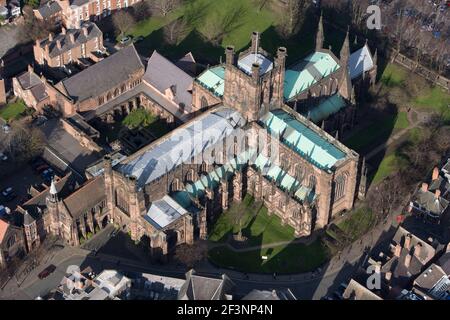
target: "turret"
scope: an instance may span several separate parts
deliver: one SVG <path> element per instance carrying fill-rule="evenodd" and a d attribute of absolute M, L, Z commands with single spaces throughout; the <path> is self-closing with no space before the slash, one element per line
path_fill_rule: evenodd
<path fill-rule="evenodd" d="M 323 19 L 323 15 L 322 12 L 320 18 L 319 22 L 318 29 L 316 36 L 316 51 L 323 49 L 324 41 L 324 36 Z"/>

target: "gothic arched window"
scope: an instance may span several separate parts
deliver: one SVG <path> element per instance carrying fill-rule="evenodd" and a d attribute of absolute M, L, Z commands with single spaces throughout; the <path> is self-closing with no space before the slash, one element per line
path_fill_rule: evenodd
<path fill-rule="evenodd" d="M 208 102 L 205 96 L 202 96 L 201 99 L 201 107 L 202 109 L 207 107 L 208 106 Z"/>
<path fill-rule="evenodd" d="M 335 181 L 335 200 L 338 200 L 342 198 L 345 194 L 346 178 L 347 175 L 346 174 L 342 174 L 338 176 Z"/>
<path fill-rule="evenodd" d="M 194 179 L 194 171 L 195 170 L 191 169 L 186 173 L 186 181 L 192 182 Z"/>
<path fill-rule="evenodd" d="M 303 179 L 304 172 L 303 168 L 301 164 L 297 164 L 295 168 L 295 177 L 297 181 L 301 182 Z"/>
<path fill-rule="evenodd" d="M 116 206 L 128 215 L 129 215 L 129 207 L 127 199 L 125 193 L 123 189 L 119 189 L 115 191 L 116 205 Z"/>
<path fill-rule="evenodd" d="M 178 179 L 174 179 L 171 184 L 171 190 L 169 191 L 174 192 L 176 192 L 180 190 L 180 188 L 179 184 L 180 184 Z"/>

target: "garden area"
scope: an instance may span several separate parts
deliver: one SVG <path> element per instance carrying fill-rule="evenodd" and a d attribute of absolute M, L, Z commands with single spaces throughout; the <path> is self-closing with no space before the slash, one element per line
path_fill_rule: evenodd
<path fill-rule="evenodd" d="M 241 203 L 233 203 L 229 210 L 225 212 L 219 217 L 211 231 L 208 239 L 211 245 L 208 256 L 210 261 L 218 266 L 225 267 L 245 272 L 271 273 L 276 271 L 278 273 L 294 273 L 305 272 L 313 270 L 325 262 L 328 256 L 327 250 L 319 240 L 309 244 L 295 243 L 294 229 L 288 225 L 283 226 L 279 217 L 273 214 L 269 215 L 267 208 L 247 195 Z M 226 245 L 232 239 L 232 235 L 238 234 L 241 229 L 242 235 L 246 240 L 240 251 Z M 262 256 L 267 256 L 266 260 L 262 260 Z"/>
<path fill-rule="evenodd" d="M 360 238 L 374 226 L 376 222 L 376 217 L 370 208 L 364 207 L 353 209 L 342 221 L 332 224 L 328 227 L 324 241 L 331 252 L 334 254 L 349 244 Z"/>
<path fill-rule="evenodd" d="M 0 107 L 0 118 L 4 119 L 7 122 L 18 119 L 25 115 L 28 110 L 27 106 L 25 104 L 22 100 L 17 100 L 17 101 L 9 103 L 6 105 L 2 107 Z"/>

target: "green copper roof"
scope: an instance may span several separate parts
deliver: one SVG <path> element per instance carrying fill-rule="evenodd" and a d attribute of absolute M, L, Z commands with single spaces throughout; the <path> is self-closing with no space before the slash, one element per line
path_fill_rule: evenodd
<path fill-rule="evenodd" d="M 304 116 L 309 118 L 313 122 L 317 123 L 327 118 L 331 115 L 338 112 L 338 111 L 346 106 L 346 101 L 338 94 L 336 94 L 324 100 L 317 106 L 311 109 L 304 112 L 302 110 L 301 112 Z"/>
<path fill-rule="evenodd" d="M 307 57 L 302 61 L 289 70 L 286 70 L 285 77 L 284 94 L 284 98 L 288 100 L 304 91 L 322 79 L 339 69 L 339 64 L 334 60 L 330 54 L 321 52 L 315 52 Z"/>
<path fill-rule="evenodd" d="M 286 191 L 293 192 L 295 197 L 301 201 L 304 201 L 306 198 L 310 203 L 315 199 L 315 195 L 314 191 L 309 188 L 305 186 L 301 185 L 301 183 L 278 166 L 271 163 L 270 160 L 261 154 L 260 154 L 255 161 L 255 166 L 260 170 L 264 172 L 266 171 L 265 176 L 276 183 L 280 188 Z"/>
<path fill-rule="evenodd" d="M 270 112 L 263 116 L 260 121 L 270 133 L 278 135 L 283 143 L 296 152 L 308 161 L 321 169 L 328 170 L 339 160 L 345 158 L 346 154 L 330 142 L 285 111 L 279 109 Z"/>
<path fill-rule="evenodd" d="M 211 91 L 216 95 L 221 97 L 224 93 L 225 72 L 225 68 L 222 66 L 217 66 L 207 70 L 199 76 L 196 80 L 205 87 Z"/>

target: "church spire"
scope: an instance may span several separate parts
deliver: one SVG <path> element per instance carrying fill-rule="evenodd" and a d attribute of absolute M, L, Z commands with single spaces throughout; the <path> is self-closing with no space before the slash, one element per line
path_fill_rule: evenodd
<path fill-rule="evenodd" d="M 341 63 L 347 66 L 350 56 L 350 50 L 349 31 L 349 27 L 348 27 L 345 40 L 344 41 L 343 45 L 340 52 L 340 57 Z"/>
<path fill-rule="evenodd" d="M 321 12 L 320 20 L 319 21 L 318 30 L 316 36 L 316 51 L 323 49 L 324 43 L 324 37 L 323 18 L 323 12 Z"/>

